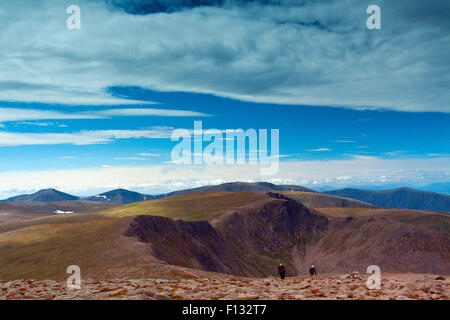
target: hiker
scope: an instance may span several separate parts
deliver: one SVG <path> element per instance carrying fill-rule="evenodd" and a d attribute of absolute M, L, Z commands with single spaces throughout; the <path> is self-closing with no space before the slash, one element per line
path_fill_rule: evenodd
<path fill-rule="evenodd" d="M 310 270 L 309 268 L 309 273 L 312 279 L 314 279 L 317 274 L 317 272 L 314 266 L 315 265 L 311 265 Z"/>
<path fill-rule="evenodd" d="M 279 267 L 278 268 L 278 273 L 280 276 L 280 277 L 282 281 L 285 277 L 286 271 L 284 266 L 280 263 Z"/>

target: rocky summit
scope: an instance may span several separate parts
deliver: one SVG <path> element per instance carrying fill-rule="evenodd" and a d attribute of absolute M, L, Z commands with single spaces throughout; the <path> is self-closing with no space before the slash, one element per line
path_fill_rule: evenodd
<path fill-rule="evenodd" d="M 450 282 L 446 276 L 423 274 L 388 274 L 382 276 L 380 289 L 368 289 L 367 284 L 368 275 L 356 272 L 345 275 L 320 275 L 314 279 L 305 276 L 301 277 L 293 277 L 282 280 L 275 278 L 244 278 L 236 277 L 177 279 L 172 280 L 162 279 L 126 279 L 101 281 L 89 279 L 83 280 L 80 289 L 68 289 L 65 281 L 47 280 L 26 280 L 0 281 L 0 300 L 19 299 L 64 300 L 166 300 L 270 300 L 274 299 L 289 300 L 309 300 L 313 299 L 338 300 L 448 300 L 450 293 Z"/>

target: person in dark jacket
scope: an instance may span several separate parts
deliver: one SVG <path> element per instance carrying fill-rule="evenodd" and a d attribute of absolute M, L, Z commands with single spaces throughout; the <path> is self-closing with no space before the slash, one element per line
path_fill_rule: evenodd
<path fill-rule="evenodd" d="M 314 265 L 312 265 L 309 269 L 309 273 L 312 278 L 313 280 L 317 274 L 317 272 Z"/>
<path fill-rule="evenodd" d="M 280 263 L 279 267 L 278 268 L 278 273 L 280 276 L 280 277 L 282 281 L 285 277 L 286 273 L 285 267 Z"/>

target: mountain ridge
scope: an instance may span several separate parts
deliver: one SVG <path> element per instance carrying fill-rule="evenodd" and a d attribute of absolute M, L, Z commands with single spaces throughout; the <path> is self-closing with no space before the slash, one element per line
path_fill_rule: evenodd
<path fill-rule="evenodd" d="M 267 182 L 233 182 L 225 183 L 217 185 L 209 185 L 196 188 L 186 189 L 176 191 L 168 193 L 167 195 L 173 195 L 190 193 L 203 192 L 241 192 L 264 191 L 292 191 L 313 192 L 315 193 L 316 191 L 306 187 L 295 185 L 278 185 Z"/>
<path fill-rule="evenodd" d="M 387 208 L 427 210 L 446 212 L 450 212 L 450 195 L 441 194 L 429 191 L 418 190 L 406 187 L 405 187 L 388 190 L 372 190 L 348 188 L 321 192 L 326 194 L 350 198 L 370 203 L 374 205 Z"/>
<path fill-rule="evenodd" d="M 143 201 L 155 199 L 162 197 L 162 195 L 152 195 L 144 194 L 136 192 L 121 188 L 119 188 L 96 195 L 88 197 L 83 198 L 84 200 L 93 201 L 114 203 L 121 204 L 125 204 Z"/>
<path fill-rule="evenodd" d="M 46 202 L 65 201 L 80 200 L 80 197 L 74 196 L 60 191 L 52 188 L 42 189 L 34 193 L 30 194 L 20 195 L 9 198 L 3 201 L 15 202 L 16 201 L 33 201 Z"/>
<path fill-rule="evenodd" d="M 442 194 L 405 187 L 388 190 L 377 190 L 349 188 L 319 192 L 302 186 L 294 185 L 278 185 L 266 182 L 251 183 L 247 182 L 233 182 L 216 185 L 209 185 L 196 188 L 179 190 L 163 194 L 150 195 L 124 189 L 116 189 L 92 196 L 86 197 L 78 197 L 53 189 L 44 189 L 32 194 L 14 196 L 3 201 L 19 202 L 24 201 L 35 201 L 48 202 L 81 200 L 120 204 L 125 204 L 162 198 L 176 195 L 209 192 L 249 192 L 262 191 L 266 192 L 297 193 L 296 200 L 300 200 L 300 193 L 304 194 L 303 201 L 313 207 L 327 206 L 348 207 L 374 207 L 397 208 L 450 212 L 450 195 Z M 320 195 L 328 195 L 341 198 L 331 199 L 320 198 Z"/>

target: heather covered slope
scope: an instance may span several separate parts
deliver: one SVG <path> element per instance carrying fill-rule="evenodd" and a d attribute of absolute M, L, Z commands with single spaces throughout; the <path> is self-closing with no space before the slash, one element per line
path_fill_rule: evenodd
<path fill-rule="evenodd" d="M 379 207 L 424 210 L 440 211 L 445 212 L 450 212 L 450 195 L 439 194 L 432 192 L 416 190 L 408 188 L 397 188 L 399 189 L 387 190 L 373 190 L 351 189 L 346 189 L 327 191 L 323 193 L 355 199 L 367 202 Z"/>
<path fill-rule="evenodd" d="M 289 275 L 305 274 L 308 266 L 312 263 L 316 264 L 323 273 L 346 273 L 356 270 L 363 272 L 368 265 L 377 264 L 385 272 L 441 273 L 450 275 L 449 215 L 431 212 L 404 210 L 360 208 L 318 208 L 314 210 L 280 194 L 259 192 L 239 193 L 223 192 L 189 194 L 125 205 L 94 214 L 63 215 L 2 224 L 0 228 L 0 279 L 5 280 L 34 278 L 39 279 L 57 279 L 66 277 L 66 267 L 75 264 L 80 266 L 84 276 L 101 279 L 134 278 L 187 278 L 213 273 L 214 277 L 219 277 L 221 273 L 254 277 L 264 277 L 276 274 L 276 266 L 280 261 L 286 265 Z"/>

